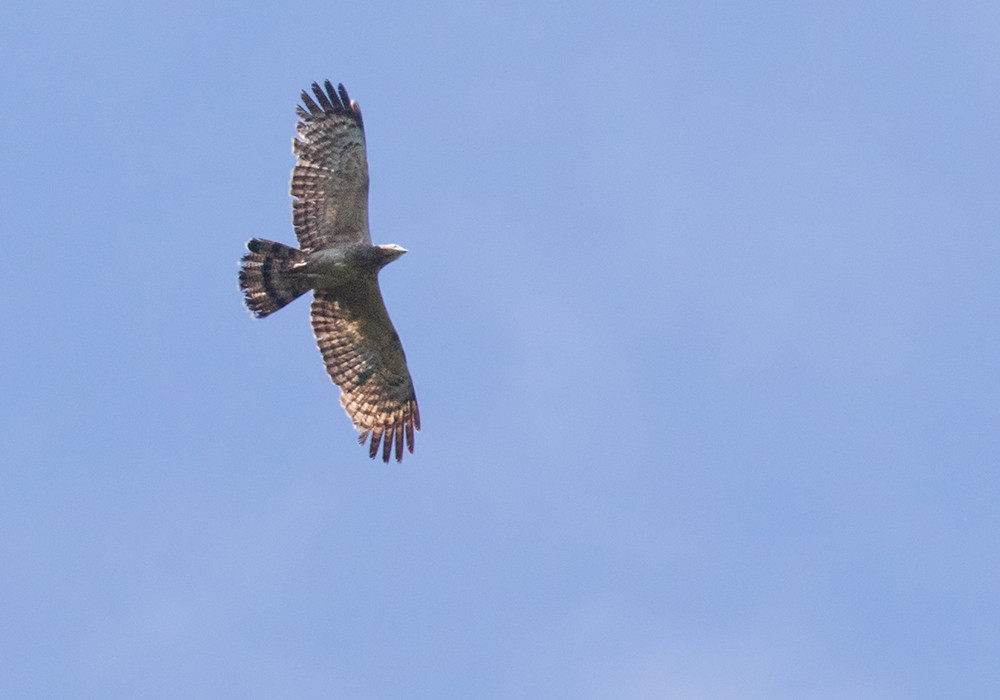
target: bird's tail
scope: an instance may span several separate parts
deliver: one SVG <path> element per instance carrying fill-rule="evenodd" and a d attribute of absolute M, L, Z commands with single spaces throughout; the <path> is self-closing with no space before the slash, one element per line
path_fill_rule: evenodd
<path fill-rule="evenodd" d="M 302 251 L 280 243 L 261 239 L 252 239 L 246 245 L 250 252 L 242 258 L 239 279 L 240 288 L 244 294 L 246 305 L 257 318 L 264 317 L 283 307 L 310 289 L 308 281 L 293 268 L 306 261 L 306 256 Z"/>

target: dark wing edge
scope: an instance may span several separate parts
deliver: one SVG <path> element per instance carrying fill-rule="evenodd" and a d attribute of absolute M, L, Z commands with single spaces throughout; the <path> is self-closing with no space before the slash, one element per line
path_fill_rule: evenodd
<path fill-rule="evenodd" d="M 341 390 L 341 403 L 359 433 L 359 443 L 363 444 L 370 439 L 369 456 L 375 460 L 381 447 L 382 460 L 387 463 L 393 453 L 397 462 L 402 462 L 404 445 L 409 452 L 413 453 L 416 431 L 420 430 L 420 417 L 415 393 L 402 346 L 388 316 L 375 279 L 346 294 L 317 291 L 312 305 L 311 316 L 316 339 L 330 377 Z"/>
<path fill-rule="evenodd" d="M 303 104 L 296 106 L 296 112 L 302 122 L 309 123 L 320 121 L 334 115 L 343 115 L 351 118 L 363 130 L 363 120 L 359 104 L 355 101 L 351 100 L 343 84 L 339 84 L 335 90 L 331 82 L 327 79 L 322 87 L 314 81 L 311 86 L 316 99 L 315 102 L 307 91 L 303 90 L 300 96 Z"/>

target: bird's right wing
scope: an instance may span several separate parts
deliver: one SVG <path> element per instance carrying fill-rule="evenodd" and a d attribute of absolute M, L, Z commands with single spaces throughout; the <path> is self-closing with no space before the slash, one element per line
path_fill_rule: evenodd
<path fill-rule="evenodd" d="M 350 99 L 343 84 L 336 89 L 327 80 L 322 88 L 315 82 L 312 87 L 315 100 L 305 91 L 301 92 L 302 105 L 298 106 L 297 138 L 293 139 L 293 151 L 298 159 L 292 173 L 290 191 L 293 198 L 293 223 L 301 249 L 308 253 L 342 244 L 371 242 L 368 224 L 368 194 L 369 180 L 364 129 L 359 105 Z"/>

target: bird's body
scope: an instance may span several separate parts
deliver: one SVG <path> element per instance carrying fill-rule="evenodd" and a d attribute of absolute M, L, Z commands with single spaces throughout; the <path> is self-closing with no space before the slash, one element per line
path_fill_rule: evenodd
<path fill-rule="evenodd" d="M 370 437 L 370 457 L 376 457 L 381 444 L 383 461 L 388 461 L 394 447 L 396 460 L 401 461 L 404 445 L 413 452 L 414 432 L 420 428 L 419 410 L 402 346 L 386 310 L 378 285 L 378 271 L 407 251 L 395 244 L 372 245 L 367 221 L 368 172 L 364 131 L 360 109 L 341 84 L 336 91 L 328 80 L 322 88 L 315 82 L 312 87 L 316 100 L 303 91 L 293 151 L 298 159 L 292 175 L 293 221 L 300 247 L 296 248 L 272 241 L 252 238 L 241 264 L 240 283 L 248 308 L 258 317 L 268 316 L 311 289 L 314 293 L 311 312 L 315 336 L 331 379 L 341 388 L 341 402 L 364 441 Z"/>
<path fill-rule="evenodd" d="M 301 268 L 301 272 L 310 282 L 311 287 L 315 289 L 335 290 L 340 287 L 357 283 L 366 276 L 376 276 L 380 268 L 406 251 L 398 246 L 374 246 L 362 244 L 348 247 L 323 249 L 313 252 Z M 392 255 L 398 250 L 398 255 Z"/>

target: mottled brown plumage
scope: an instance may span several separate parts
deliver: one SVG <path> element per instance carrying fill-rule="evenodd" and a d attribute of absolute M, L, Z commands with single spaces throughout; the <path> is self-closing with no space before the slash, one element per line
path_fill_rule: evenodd
<path fill-rule="evenodd" d="M 252 239 L 247 245 L 250 252 L 244 256 L 239 279 L 247 307 L 259 318 L 274 312 L 311 289 L 314 293 L 311 315 L 315 336 L 331 379 L 341 388 L 341 403 L 358 430 L 361 444 L 370 438 L 369 454 L 374 459 L 379 452 L 386 463 L 394 452 L 397 461 L 401 461 L 404 447 L 413 452 L 415 431 L 421 428 L 415 393 L 400 340 L 390 320 L 378 286 L 379 270 L 406 251 L 395 244 L 372 246 L 368 225 L 368 175 L 364 129 L 360 109 L 341 84 L 335 91 L 329 80 L 322 87 L 313 82 L 313 97 L 303 90 L 293 151 L 298 159 L 292 174 L 293 222 L 300 249 L 261 239 Z"/>
<path fill-rule="evenodd" d="M 296 128 L 298 137 L 293 140 L 293 151 L 298 160 L 292 172 L 291 194 L 295 199 L 293 206 L 293 221 L 300 248 L 307 253 L 338 245 L 357 243 L 371 243 L 368 224 L 368 189 L 369 181 L 364 130 L 360 109 L 357 102 L 351 101 L 342 84 L 336 92 L 328 80 L 324 89 L 314 83 L 312 87 L 319 105 L 304 90 L 301 94 L 303 105 L 297 106 L 299 120 Z"/>

